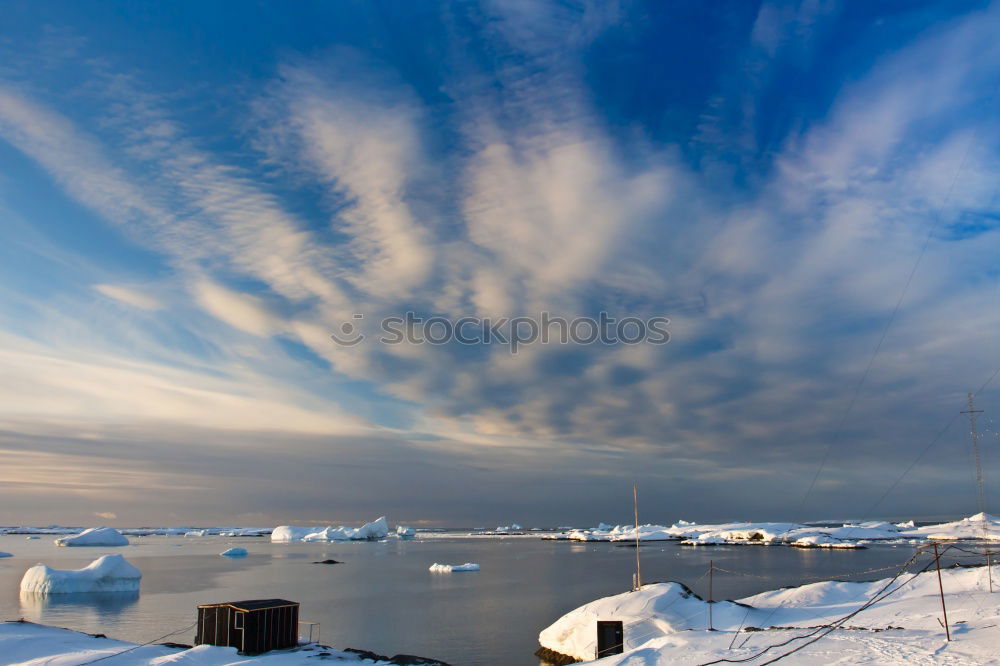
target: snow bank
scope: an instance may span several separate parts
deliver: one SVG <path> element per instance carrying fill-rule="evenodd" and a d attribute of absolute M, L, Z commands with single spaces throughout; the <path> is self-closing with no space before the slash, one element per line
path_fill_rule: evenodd
<path fill-rule="evenodd" d="M 451 565 L 434 563 L 429 567 L 429 571 L 439 573 L 478 571 L 480 570 L 480 565 L 476 563 L 467 563 L 460 565 Z"/>
<path fill-rule="evenodd" d="M 1000 519 L 988 514 L 979 513 L 957 521 L 900 531 L 901 536 L 917 537 L 935 540 L 980 540 L 984 539 L 993 540 L 1000 540 Z M 984 518 L 986 531 L 984 535 Z"/>
<path fill-rule="evenodd" d="M 128 540 L 119 532 L 112 528 L 104 527 L 88 528 L 81 533 L 74 535 L 55 539 L 53 542 L 60 546 L 116 547 L 119 546 L 125 546 L 129 544 Z"/>
<path fill-rule="evenodd" d="M 240 558 L 248 556 L 248 552 L 245 548 L 239 547 L 234 547 L 228 549 L 220 554 L 221 556 L 233 558 Z"/>
<path fill-rule="evenodd" d="M 601 664 L 662 666 L 706 663 L 722 657 L 734 660 L 747 658 L 767 646 L 804 634 L 805 630 L 843 618 L 880 592 L 889 583 L 889 579 L 871 582 L 824 582 L 766 592 L 736 601 L 712 602 L 712 631 L 708 631 L 708 604 L 681 583 L 661 583 L 645 586 L 641 590 L 599 599 L 567 613 L 540 633 L 539 642 L 544 648 L 582 660 L 595 659 L 597 620 L 621 620 L 624 628 L 624 654 L 602 660 Z M 936 573 L 933 569 L 913 577 L 907 573 L 890 588 L 895 592 L 854 617 L 843 628 L 794 656 L 790 663 L 830 663 L 835 656 L 837 663 L 911 664 L 916 663 L 987 663 L 995 658 L 995 627 L 1000 619 L 997 603 L 989 595 L 986 567 L 941 570 L 953 636 L 961 634 L 960 640 L 946 644 L 939 622 L 940 610 Z M 776 658 L 802 642 L 768 652 L 768 658 Z M 744 634 L 733 639 L 734 632 Z"/>
<path fill-rule="evenodd" d="M 236 649 L 203 645 L 190 648 L 180 648 L 161 644 L 139 645 L 58 628 L 23 622 L 1 622 L 0 627 L 0 654 L 4 664 L 27 666 L 46 664 L 66 666 L 87 663 L 128 651 L 120 657 L 106 660 L 109 665 L 164 666 L 179 664 L 187 666 L 246 666 L 251 663 L 266 666 L 310 666 L 318 663 L 353 664 L 372 666 L 389 666 L 400 663 L 419 663 L 415 658 L 405 661 L 367 653 L 351 652 L 314 644 L 303 648 L 273 651 L 253 657 L 239 655 Z M 433 666 L 440 663 L 425 659 L 420 662 Z"/>
<path fill-rule="evenodd" d="M 271 531 L 271 542 L 320 542 L 354 540 L 373 540 L 385 538 L 388 534 L 388 525 L 384 516 L 357 528 L 341 526 L 337 527 L 329 526 L 320 530 L 314 527 L 278 526 Z"/>
<path fill-rule="evenodd" d="M 52 569 L 40 563 L 26 571 L 21 581 L 20 589 L 22 593 L 43 595 L 52 594 L 105 592 L 134 592 L 139 590 L 141 572 L 120 554 L 102 556 L 86 567 L 78 570 L 64 570 Z"/>

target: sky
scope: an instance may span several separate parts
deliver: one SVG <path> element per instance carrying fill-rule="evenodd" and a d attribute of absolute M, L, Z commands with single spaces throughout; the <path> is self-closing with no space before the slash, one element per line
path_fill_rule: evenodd
<path fill-rule="evenodd" d="M 987 484 L 999 480 L 1000 368 L 999 10 L 984 2 L 478 2 L 98 2 L 1 0 L 0 77 L 0 524 L 350 524 L 384 515 L 393 523 L 460 526 L 597 524 L 630 521 L 635 482 L 643 522 L 961 516 L 978 510 L 964 400 L 976 390 Z M 378 321 L 408 312 L 447 319 L 555 316 L 670 318 L 668 344 L 527 344 L 385 344 L 370 333 Z M 359 345 L 337 345 L 331 338 L 347 322 L 369 334 Z M 1000 492 L 988 484 L 987 500 L 1000 512 Z"/>

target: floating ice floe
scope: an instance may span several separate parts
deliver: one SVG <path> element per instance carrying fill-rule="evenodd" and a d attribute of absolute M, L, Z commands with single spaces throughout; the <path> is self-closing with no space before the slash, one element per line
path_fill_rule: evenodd
<path fill-rule="evenodd" d="M 373 540 L 385 538 L 388 534 L 388 528 L 385 516 L 366 524 L 359 528 L 354 528 L 342 526 L 338 527 L 329 526 L 320 530 L 314 527 L 278 526 L 271 533 L 271 542 L 319 542 L 353 540 Z"/>
<path fill-rule="evenodd" d="M 115 529 L 106 527 L 96 527 L 87 529 L 78 534 L 59 538 L 53 541 L 59 546 L 65 546 L 110 547 L 125 546 L 129 544 L 128 540 L 119 532 Z"/>
<path fill-rule="evenodd" d="M 477 528 L 472 531 L 471 534 L 477 536 L 521 536 L 525 535 L 524 528 L 515 522 L 510 525 L 497 526 L 494 530 L 488 530 L 481 528 Z"/>
<path fill-rule="evenodd" d="M 416 531 L 413 527 L 399 525 L 396 529 L 396 534 L 399 538 L 404 539 L 411 539 L 415 537 Z"/>
<path fill-rule="evenodd" d="M 234 547 L 228 549 L 220 554 L 221 556 L 233 558 L 240 558 L 248 556 L 248 552 L 245 548 L 239 547 Z"/>
<path fill-rule="evenodd" d="M 201 529 L 203 530 L 194 530 L 188 531 L 184 533 L 184 537 L 203 537 L 207 535 L 207 530 Z"/>
<path fill-rule="evenodd" d="M 20 589 L 22 593 L 43 595 L 54 594 L 109 592 L 136 592 L 140 588 L 141 572 L 120 554 L 102 556 L 86 567 L 78 570 L 65 570 L 53 569 L 40 563 L 27 570 L 21 580 Z"/>
<path fill-rule="evenodd" d="M 463 572 L 478 571 L 480 570 L 480 565 L 476 563 L 467 563 L 459 565 L 451 565 L 434 563 L 429 567 L 429 571 L 439 573 Z"/>
<path fill-rule="evenodd" d="M 866 547 L 865 542 L 859 541 L 846 541 L 834 538 L 826 534 L 819 534 L 800 538 L 789 543 L 790 546 L 801 548 L 821 548 L 844 549 L 862 549 Z"/>

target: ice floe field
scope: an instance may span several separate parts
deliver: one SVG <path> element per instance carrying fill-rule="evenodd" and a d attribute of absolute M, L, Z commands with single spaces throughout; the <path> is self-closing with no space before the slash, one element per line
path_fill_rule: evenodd
<path fill-rule="evenodd" d="M 876 522 L 811 526 L 782 523 L 675 524 L 642 526 L 638 534 L 645 587 L 631 594 L 636 535 L 634 528 L 606 525 L 582 529 L 540 530 L 515 524 L 462 530 L 420 531 L 380 519 L 358 526 L 282 526 L 278 528 L 143 528 L 132 530 L 32 529 L 0 534 L 0 587 L 0 619 L 28 621 L 85 633 L 60 632 L 30 624 L 0 624 L 0 663 L 76 664 L 129 647 L 120 641 L 145 642 L 179 629 L 170 641 L 192 644 L 197 605 L 248 598 L 287 598 L 301 603 L 301 619 L 320 623 L 321 641 L 335 649 L 286 653 L 280 663 L 315 663 L 315 658 L 357 660 L 357 654 L 336 652 L 352 647 L 386 655 L 415 654 L 455 664 L 538 664 L 538 646 L 579 659 L 594 659 L 596 619 L 624 621 L 626 655 L 608 658 L 614 664 L 702 663 L 721 658 L 743 658 L 770 644 L 794 639 L 788 647 L 774 648 L 775 656 L 810 638 L 794 638 L 858 608 L 878 587 L 918 550 L 929 552 L 931 542 L 961 545 L 941 558 L 943 565 L 976 560 L 970 539 L 1000 537 L 1000 521 L 977 517 L 933 526 Z M 940 603 L 926 573 L 790 658 L 798 663 L 984 663 L 997 660 L 1000 647 L 996 597 L 983 590 L 984 569 L 945 569 L 955 641 L 945 646 L 937 615 Z M 174 648 L 147 647 L 101 663 L 173 664 L 182 655 Z M 183 664 L 224 664 L 239 661 L 232 649 L 202 647 L 183 653 Z M 708 564 L 712 561 L 714 599 L 727 600 L 712 604 L 715 631 L 707 632 Z M 906 570 L 913 573 L 928 563 L 926 552 Z M 104 633 L 111 639 L 95 639 L 87 633 Z M 748 663 L 767 663 L 770 653 Z"/>

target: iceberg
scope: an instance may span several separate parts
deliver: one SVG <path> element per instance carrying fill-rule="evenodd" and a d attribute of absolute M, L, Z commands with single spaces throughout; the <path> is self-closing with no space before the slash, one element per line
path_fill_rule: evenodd
<path fill-rule="evenodd" d="M 271 533 L 271 542 L 320 542 L 354 540 L 373 540 L 385 538 L 388 534 L 388 525 L 384 516 L 357 528 L 341 526 L 337 527 L 329 526 L 320 530 L 314 527 L 302 527 L 286 525 L 276 527 Z"/>
<path fill-rule="evenodd" d="M 233 558 L 240 558 L 248 556 L 248 552 L 245 548 L 239 547 L 234 547 L 228 549 L 220 554 L 221 556 Z"/>
<path fill-rule="evenodd" d="M 58 538 L 53 541 L 59 546 L 117 547 L 118 546 L 125 546 L 129 544 L 128 540 L 119 532 L 112 528 L 102 527 L 88 528 L 79 534 Z"/>
<path fill-rule="evenodd" d="M 480 565 L 476 563 L 467 563 L 459 565 L 451 565 L 434 563 L 429 567 L 429 571 L 437 573 L 480 571 Z"/>
<path fill-rule="evenodd" d="M 102 556 L 86 567 L 78 570 L 64 570 L 52 569 L 40 562 L 26 571 L 19 586 L 22 593 L 39 595 L 52 594 L 107 592 L 135 592 L 139 590 L 141 572 L 120 554 Z"/>
<path fill-rule="evenodd" d="M 414 538 L 416 532 L 413 527 L 399 525 L 396 529 L 396 534 L 399 538 L 404 539 L 409 539 Z"/>

